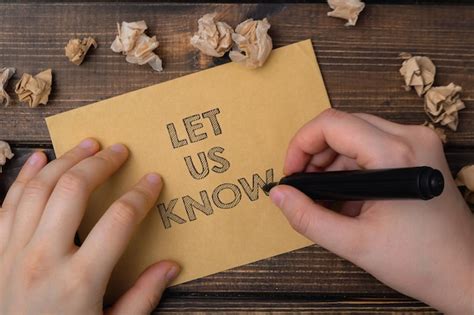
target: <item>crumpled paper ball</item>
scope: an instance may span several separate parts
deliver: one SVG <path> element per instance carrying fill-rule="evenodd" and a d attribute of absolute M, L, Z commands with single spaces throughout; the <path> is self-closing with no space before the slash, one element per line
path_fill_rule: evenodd
<path fill-rule="evenodd" d="M 198 20 L 198 30 L 190 40 L 191 45 L 192 45 L 206 55 L 217 57 L 222 57 L 225 53 L 231 49 L 233 43 L 232 38 L 233 30 L 227 23 L 219 21 L 215 22 L 216 13 L 213 13 L 205 15 Z"/>
<path fill-rule="evenodd" d="M 270 55 L 272 48 L 272 38 L 267 34 L 271 26 L 266 18 L 262 20 L 257 20 L 249 19 L 239 24 L 232 35 L 232 39 L 236 44 L 229 54 L 230 59 L 235 62 L 239 63 L 251 69 L 257 68 L 262 66 Z"/>

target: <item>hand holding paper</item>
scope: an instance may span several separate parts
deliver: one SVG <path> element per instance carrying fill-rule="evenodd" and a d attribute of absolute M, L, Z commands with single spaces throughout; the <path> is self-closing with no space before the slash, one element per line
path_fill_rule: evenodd
<path fill-rule="evenodd" d="M 99 145 L 94 139 L 86 139 L 65 154 L 48 164 L 44 153 L 36 152 L 28 159 L 6 197 L 0 212 L 0 311 L 1 315 L 16 314 L 103 314 L 102 305 L 103 295 L 112 270 L 126 247 L 134 230 L 156 200 L 162 186 L 160 177 L 153 173 L 144 176 L 128 191 L 112 204 L 99 221 L 80 248 L 74 245 L 74 236 L 84 213 L 90 193 L 120 168 L 128 157 L 128 151 L 122 144 L 115 144 L 99 152 Z M 108 310 L 107 314 L 149 314 L 158 303 L 165 288 L 177 275 L 180 268 L 171 262 L 163 261 L 151 265 L 142 273 L 133 286 Z"/>

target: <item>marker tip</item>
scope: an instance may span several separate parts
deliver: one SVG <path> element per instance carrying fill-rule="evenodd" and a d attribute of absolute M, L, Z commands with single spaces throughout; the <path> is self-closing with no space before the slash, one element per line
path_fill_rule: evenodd
<path fill-rule="evenodd" d="M 263 191 L 264 191 L 268 193 L 269 193 L 271 189 L 277 185 L 277 183 L 275 182 L 271 182 L 266 184 L 262 187 Z"/>

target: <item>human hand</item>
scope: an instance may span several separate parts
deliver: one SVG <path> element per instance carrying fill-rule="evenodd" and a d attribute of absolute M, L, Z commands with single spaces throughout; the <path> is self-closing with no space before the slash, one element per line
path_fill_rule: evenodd
<path fill-rule="evenodd" d="M 100 151 L 96 140 L 86 139 L 75 148 L 48 164 L 45 154 L 37 151 L 28 159 L 8 192 L 0 211 L 0 314 L 103 314 L 103 298 L 112 270 L 126 247 L 135 229 L 156 200 L 163 185 L 159 175 L 151 173 L 142 178 L 132 189 L 112 204 L 87 237 L 81 247 L 75 246 L 73 240 L 87 205 L 91 192 L 118 170 L 128 157 L 128 150 L 120 143 Z M 152 265 L 143 272 L 135 283 L 106 313 L 113 314 L 149 314 L 158 303 L 165 288 L 179 273 L 179 267 L 171 261 L 163 261 Z"/>
<path fill-rule="evenodd" d="M 289 144 L 284 167 L 284 174 L 303 172 L 409 167 L 425 165 L 441 170 L 445 179 L 445 187 L 442 195 L 429 201 L 409 200 L 388 200 L 343 203 L 339 213 L 329 210 L 322 205 L 314 202 L 297 190 L 289 186 L 279 185 L 270 190 L 270 195 L 274 203 L 280 207 L 294 229 L 321 246 L 354 263 L 396 290 L 425 302 L 445 312 L 460 314 L 474 314 L 474 217 L 457 189 L 445 159 L 442 145 L 437 135 L 427 127 L 399 125 L 368 114 L 349 114 L 331 109 L 324 112 L 301 128 Z"/>

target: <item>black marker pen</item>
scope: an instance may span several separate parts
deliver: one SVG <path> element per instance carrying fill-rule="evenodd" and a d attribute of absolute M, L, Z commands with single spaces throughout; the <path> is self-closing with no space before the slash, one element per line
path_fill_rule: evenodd
<path fill-rule="evenodd" d="M 309 173 L 299 173 L 284 177 L 277 183 L 270 183 L 264 186 L 263 190 L 267 192 L 276 185 L 282 184 L 294 187 L 302 192 L 314 200 L 370 200 L 393 199 L 420 199 L 427 200 L 440 195 L 444 188 L 444 179 L 442 173 L 438 170 L 425 166 L 419 167 L 371 170 L 338 171 Z"/>

